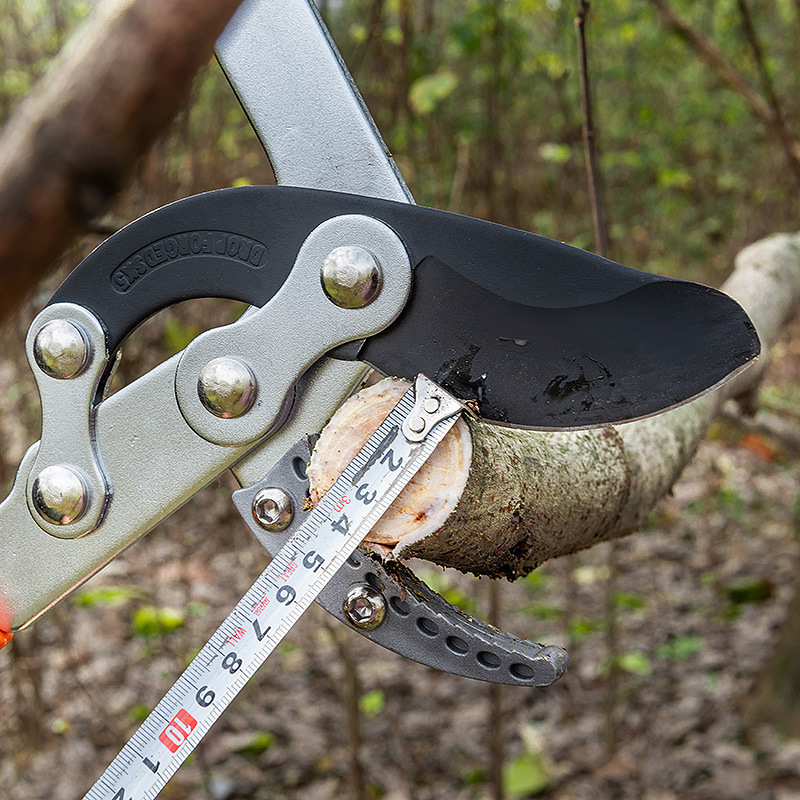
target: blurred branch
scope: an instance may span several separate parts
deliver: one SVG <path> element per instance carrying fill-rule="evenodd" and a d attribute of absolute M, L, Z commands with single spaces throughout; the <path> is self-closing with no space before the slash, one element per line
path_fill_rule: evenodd
<path fill-rule="evenodd" d="M 578 45 L 579 65 L 583 119 L 582 128 L 589 193 L 594 227 L 595 245 L 599 254 L 607 258 L 609 253 L 609 246 L 605 206 L 602 195 L 602 184 L 597 161 L 596 146 L 597 135 L 595 130 L 586 38 L 586 29 L 590 8 L 589 0 L 581 0 L 575 22 Z"/>
<path fill-rule="evenodd" d="M 792 156 L 793 147 L 797 145 L 789 130 L 784 112 L 774 87 L 764 56 L 762 47 L 753 22 L 749 7 L 746 0 L 737 0 L 746 38 L 752 50 L 761 82 L 764 95 L 771 109 L 775 122 L 774 127 L 786 153 L 790 168 L 800 184 L 800 158 Z"/>
<path fill-rule="evenodd" d="M 100 0 L 78 33 L 71 39 L 31 96 L 21 105 L 0 136 L 0 315 L 7 316 L 46 273 L 53 260 L 82 232 L 105 211 L 139 159 L 182 106 L 195 73 L 211 57 L 213 44 L 241 0 L 219 0 L 210 4 L 201 0 Z"/>
<path fill-rule="evenodd" d="M 708 66 L 715 70 L 731 89 L 743 97 L 755 114 L 766 123 L 782 144 L 791 170 L 796 179 L 800 184 L 800 140 L 792 134 L 778 105 L 774 106 L 766 101 L 761 95 L 730 62 L 712 40 L 681 17 L 672 9 L 667 0 L 650 0 L 651 4 L 657 9 L 665 24 L 684 40 Z M 754 47 L 760 51 L 758 41 Z"/>

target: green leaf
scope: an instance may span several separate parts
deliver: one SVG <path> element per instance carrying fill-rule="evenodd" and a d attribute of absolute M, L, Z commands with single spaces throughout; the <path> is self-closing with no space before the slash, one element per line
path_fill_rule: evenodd
<path fill-rule="evenodd" d="M 614 603 L 618 606 L 631 609 L 644 609 L 647 605 L 646 600 L 641 595 L 620 591 L 614 594 Z"/>
<path fill-rule="evenodd" d="M 542 620 L 548 620 L 557 618 L 563 615 L 563 609 L 556 606 L 549 605 L 542 603 L 533 603 L 524 609 L 525 613 Z"/>
<path fill-rule="evenodd" d="M 359 700 L 359 708 L 367 717 L 375 717 L 384 709 L 386 700 L 384 693 L 380 690 L 375 689 L 365 692 Z"/>
<path fill-rule="evenodd" d="M 652 670 L 652 666 L 649 658 L 643 651 L 630 651 L 618 655 L 616 659 L 617 666 L 624 671 L 637 675 L 646 676 L 650 674 Z"/>
<path fill-rule="evenodd" d="M 705 638 L 695 635 L 688 635 L 676 637 L 665 643 L 660 644 L 657 649 L 657 654 L 659 658 L 677 662 L 687 661 L 698 653 L 705 646 Z"/>
<path fill-rule="evenodd" d="M 132 618 L 132 633 L 137 636 L 144 637 L 152 637 L 157 635 L 169 633 L 182 627 L 185 623 L 185 615 L 183 611 L 168 607 L 158 607 L 149 605 L 138 608 Z"/>
<path fill-rule="evenodd" d="M 183 323 L 171 313 L 166 315 L 164 320 L 163 337 L 164 344 L 170 354 L 174 354 L 186 348 L 191 341 L 198 335 L 200 331 L 198 327 L 190 323 Z"/>
<path fill-rule="evenodd" d="M 530 573 L 523 579 L 526 585 L 535 591 L 542 591 L 546 589 L 550 581 L 551 577 L 545 570 L 537 570 Z"/>
<path fill-rule="evenodd" d="M 485 767 L 473 767 L 466 771 L 461 777 L 461 783 L 465 786 L 472 786 L 483 783 L 487 780 L 487 771 Z"/>
<path fill-rule="evenodd" d="M 132 599 L 141 598 L 145 595 L 139 590 L 126 587 L 113 586 L 85 589 L 77 594 L 75 601 L 79 606 L 86 607 L 113 607 L 122 605 Z"/>
<path fill-rule="evenodd" d="M 582 640 L 592 634 L 599 632 L 602 628 L 602 622 L 599 620 L 594 620 L 580 617 L 573 620 L 569 625 L 569 634 L 572 639 L 576 641 Z"/>
<path fill-rule="evenodd" d="M 773 582 L 767 578 L 760 577 L 758 578 L 748 578 L 730 585 L 726 589 L 726 593 L 728 598 L 732 603 L 743 604 L 751 603 L 755 604 L 764 602 L 772 597 L 774 586 Z"/>
<path fill-rule="evenodd" d="M 413 109 L 419 114 L 424 116 L 434 111 L 454 90 L 458 84 L 458 80 L 455 74 L 447 70 L 443 70 L 420 78 L 411 85 L 409 92 L 409 101 Z"/>
<path fill-rule="evenodd" d="M 143 722 L 152 710 L 150 706 L 144 703 L 136 703 L 129 711 L 129 715 L 132 721 L 139 723 Z"/>
<path fill-rule="evenodd" d="M 569 145 L 554 143 L 545 143 L 539 146 L 539 153 L 543 160 L 560 165 L 567 163 L 570 159 L 572 154 Z"/>
<path fill-rule="evenodd" d="M 526 753 L 507 764 L 503 772 L 503 783 L 506 794 L 512 800 L 534 796 L 546 790 L 550 783 L 550 777 L 547 772 L 541 753 Z"/>
<path fill-rule="evenodd" d="M 233 752 L 240 755 L 249 756 L 259 756 L 268 750 L 276 742 L 276 737 L 271 733 L 267 731 L 260 731 L 255 733 L 251 739 L 246 743 L 234 749 Z"/>
<path fill-rule="evenodd" d="M 746 509 L 746 504 L 740 493 L 735 489 L 727 487 L 723 487 L 718 490 L 716 499 L 719 510 L 725 513 L 733 519 L 739 521 L 743 519 Z"/>

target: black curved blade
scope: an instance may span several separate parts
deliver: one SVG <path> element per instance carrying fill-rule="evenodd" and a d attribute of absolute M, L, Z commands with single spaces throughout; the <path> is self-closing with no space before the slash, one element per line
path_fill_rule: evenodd
<path fill-rule="evenodd" d="M 367 340 L 358 357 L 388 374 L 412 378 L 421 371 L 462 399 L 476 401 L 483 418 L 515 426 L 548 429 L 586 428 L 648 416 L 691 399 L 728 378 L 759 354 L 759 341 L 752 323 L 736 302 L 722 292 L 691 282 L 657 279 L 630 289 L 608 301 L 570 307 L 546 308 L 511 302 L 478 286 L 435 258 L 427 258 L 416 267 L 412 295 L 399 319 L 385 331 Z"/>
<path fill-rule="evenodd" d="M 648 415 L 684 401 L 722 381 L 759 353 L 758 338 L 745 313 L 734 301 L 708 288 L 628 268 L 577 248 L 497 224 L 427 208 L 354 195 L 288 187 L 261 186 L 219 190 L 181 200 L 138 219 L 102 244 L 79 265 L 56 292 L 50 303 L 75 302 L 91 310 L 104 324 L 111 353 L 142 320 L 170 304 L 196 297 L 227 297 L 261 307 L 280 289 L 305 238 L 322 222 L 340 214 L 364 214 L 386 222 L 402 238 L 415 269 L 415 289 L 401 320 L 365 345 L 360 356 L 387 373 L 415 376 L 420 370 L 458 395 L 476 400 L 484 417 L 513 425 L 546 428 L 590 427 Z M 337 357 L 360 357 L 350 346 Z"/>

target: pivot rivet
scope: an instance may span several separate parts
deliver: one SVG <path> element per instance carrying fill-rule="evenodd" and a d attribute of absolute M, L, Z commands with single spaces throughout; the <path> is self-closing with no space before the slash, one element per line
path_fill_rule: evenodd
<path fill-rule="evenodd" d="M 57 319 L 46 323 L 37 333 L 33 345 L 33 353 L 36 364 L 45 374 L 57 379 L 68 379 L 76 377 L 84 371 L 89 362 L 90 348 L 86 337 L 83 332 L 76 324 L 64 319 Z"/>
<path fill-rule="evenodd" d="M 69 467 L 60 464 L 44 468 L 34 480 L 32 487 L 32 501 L 36 510 L 45 521 L 58 525 L 69 525 L 82 517 L 88 506 L 88 492 L 85 482 L 79 473 Z"/>
<path fill-rule="evenodd" d="M 415 433 L 420 433 L 424 430 L 426 425 L 425 420 L 421 417 L 412 417 L 408 423 L 409 429 Z"/>
<path fill-rule="evenodd" d="M 226 419 L 240 417 L 250 410 L 255 401 L 257 393 L 257 385 L 255 377 L 249 367 L 238 359 L 230 357 L 220 357 L 210 361 L 202 370 L 198 379 L 198 395 L 205 408 L 215 416 Z"/>
<path fill-rule="evenodd" d="M 371 631 L 380 626 L 385 617 L 386 606 L 384 596 L 367 584 L 360 584 L 350 588 L 347 593 L 343 605 L 343 610 L 348 623 L 360 630 Z"/>
<path fill-rule="evenodd" d="M 266 530 L 273 532 L 279 532 L 285 530 L 291 522 L 293 517 L 293 506 L 291 498 L 282 490 L 278 488 L 267 488 L 259 491 L 254 498 L 252 508 L 254 518 L 259 525 Z"/>
<path fill-rule="evenodd" d="M 339 307 L 350 309 L 362 308 L 372 303 L 380 293 L 383 277 L 378 261 L 370 252 L 360 246 L 340 246 L 331 251 L 325 259 L 321 269 L 321 281 L 323 289 L 330 300 Z"/>

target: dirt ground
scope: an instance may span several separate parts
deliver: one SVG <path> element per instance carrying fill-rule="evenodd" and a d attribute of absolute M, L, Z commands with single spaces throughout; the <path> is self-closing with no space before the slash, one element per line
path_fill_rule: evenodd
<path fill-rule="evenodd" d="M 743 709 L 771 654 L 793 592 L 800 549 L 800 461 L 777 441 L 750 436 L 731 423 L 717 423 L 669 497 L 660 503 L 643 532 L 619 542 L 616 557 L 616 754 L 607 756 L 608 658 L 604 626 L 609 571 L 607 546 L 548 564 L 528 579 L 502 584 L 503 627 L 523 637 L 570 646 L 572 667 L 564 679 L 550 689 L 505 688 L 502 693 L 502 732 L 510 798 L 535 793 L 558 800 L 599 798 L 800 800 L 800 740 L 782 739 L 768 726 L 749 726 Z M 267 562 L 266 554 L 249 534 L 228 500 L 234 482 L 226 475 L 0 652 L 0 800 L 73 800 L 82 796 Z M 361 683 L 362 759 L 366 797 L 390 800 L 467 800 L 490 797 L 490 691 L 486 684 L 446 675 L 405 660 L 344 629 L 315 606 L 299 623 L 164 790 L 160 797 L 211 800 L 354 797 L 349 759 L 344 662 L 330 625 L 357 666 Z M 800 400 L 800 325 L 779 345 L 768 381 L 774 394 Z M 413 569 L 480 615 L 487 607 L 488 582 L 418 564 Z M 13 454 L 23 449 L 9 421 L 29 406 L 22 369 L 2 361 L 5 401 L 4 447 Z"/>

